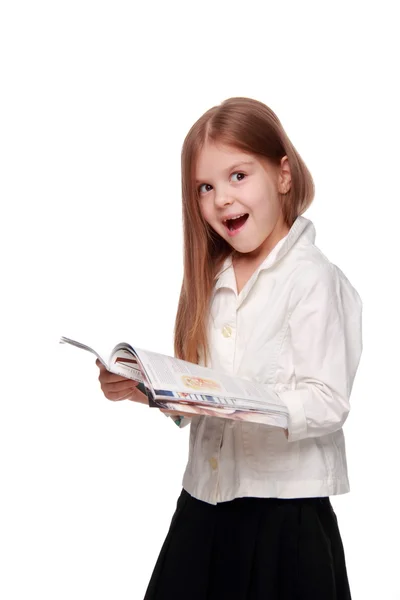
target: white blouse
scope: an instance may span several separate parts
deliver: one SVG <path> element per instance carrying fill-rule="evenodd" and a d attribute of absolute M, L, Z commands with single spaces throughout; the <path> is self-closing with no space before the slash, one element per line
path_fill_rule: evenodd
<path fill-rule="evenodd" d="M 288 438 L 283 430 L 260 424 L 203 416 L 181 419 L 180 428 L 191 422 L 188 462 L 182 485 L 192 496 L 212 504 L 246 496 L 287 498 L 321 496 L 347 493 L 349 488 L 344 437 L 342 427 L 350 410 L 349 398 L 362 351 L 362 332 L 361 327 L 362 305 L 359 295 L 339 268 L 332 264 L 314 244 L 316 231 L 310 220 L 299 216 L 286 236 L 279 242 L 238 294 L 231 257 L 227 259 L 217 280 L 212 300 L 209 323 L 210 359 L 206 365 L 214 369 L 264 383 L 267 395 L 277 394 L 289 410 Z"/>

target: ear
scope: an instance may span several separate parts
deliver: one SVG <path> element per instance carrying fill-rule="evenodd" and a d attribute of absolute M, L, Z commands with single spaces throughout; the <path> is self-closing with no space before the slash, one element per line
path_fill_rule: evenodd
<path fill-rule="evenodd" d="M 280 171 L 278 177 L 278 189 L 281 194 L 285 194 L 289 192 L 291 187 L 291 175 L 289 163 L 287 156 L 284 156 L 281 160 Z"/>

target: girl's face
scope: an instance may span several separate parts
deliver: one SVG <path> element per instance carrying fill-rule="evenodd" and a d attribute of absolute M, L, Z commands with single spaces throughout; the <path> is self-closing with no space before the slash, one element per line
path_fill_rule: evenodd
<path fill-rule="evenodd" d="M 239 253 L 246 254 L 248 258 L 266 256 L 273 247 L 289 230 L 283 218 L 278 192 L 284 193 L 290 189 L 290 172 L 286 156 L 282 159 L 280 169 L 272 167 L 268 162 L 228 146 L 208 144 L 203 147 L 196 164 L 196 186 L 199 193 L 201 213 L 208 224 Z"/>

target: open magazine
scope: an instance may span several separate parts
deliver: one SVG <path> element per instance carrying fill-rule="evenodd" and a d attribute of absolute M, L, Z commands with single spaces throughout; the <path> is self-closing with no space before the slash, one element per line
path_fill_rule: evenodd
<path fill-rule="evenodd" d="M 288 412 L 286 407 L 276 394 L 270 391 L 262 384 L 226 374 L 219 373 L 209 368 L 161 354 L 143 350 L 126 343 L 121 343 L 115 346 L 107 360 L 90 347 L 62 336 L 59 343 L 66 343 L 93 353 L 109 371 L 140 383 L 138 388 L 147 395 L 150 407 L 179 411 L 184 413 L 206 415 L 253 422 L 284 428 L 288 427 Z"/>

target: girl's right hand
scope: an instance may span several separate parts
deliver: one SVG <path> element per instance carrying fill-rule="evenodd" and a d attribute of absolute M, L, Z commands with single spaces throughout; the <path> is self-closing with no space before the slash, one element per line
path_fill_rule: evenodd
<path fill-rule="evenodd" d="M 138 382 L 123 377 L 109 372 L 103 364 L 97 359 L 95 364 L 99 367 L 100 373 L 98 378 L 100 383 L 101 388 L 106 398 L 112 401 L 129 400 L 145 404 L 148 404 L 148 400 L 147 396 L 137 389 Z"/>

